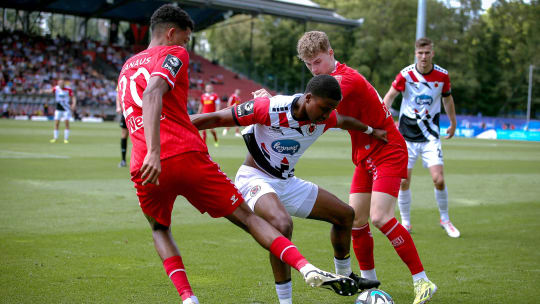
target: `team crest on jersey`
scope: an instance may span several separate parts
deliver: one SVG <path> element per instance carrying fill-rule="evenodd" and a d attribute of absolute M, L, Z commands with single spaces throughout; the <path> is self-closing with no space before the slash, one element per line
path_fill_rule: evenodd
<path fill-rule="evenodd" d="M 309 136 L 313 135 L 316 131 L 317 129 L 317 125 L 313 123 L 312 123 L 306 128 L 306 132 L 308 136 Z"/>
<path fill-rule="evenodd" d="M 257 193 L 261 190 L 261 186 L 259 185 L 255 185 L 257 186 L 252 187 L 249 192 L 250 196 L 252 197 L 256 196 Z"/>
<path fill-rule="evenodd" d="M 422 95 L 416 96 L 415 99 L 414 98 L 416 104 L 421 105 L 430 105 L 433 103 L 433 99 L 431 96 L 422 94 L 424 95 Z"/>
<path fill-rule="evenodd" d="M 237 116 L 240 117 L 246 116 L 254 113 L 254 100 L 252 100 L 247 102 L 246 102 L 237 106 Z"/>
<path fill-rule="evenodd" d="M 342 80 L 342 75 L 335 75 L 334 77 L 338 82 L 340 85 Z"/>
<path fill-rule="evenodd" d="M 272 142 L 271 148 L 277 153 L 295 155 L 293 154 L 297 153 L 300 148 L 300 143 L 294 140 L 286 139 L 284 140 L 279 140 Z"/>
<path fill-rule="evenodd" d="M 181 60 L 177 57 L 173 55 L 169 54 L 168 54 L 164 61 L 162 65 L 162 67 L 166 69 L 170 72 L 173 77 L 177 77 L 176 76 L 179 70 L 183 64 Z"/>

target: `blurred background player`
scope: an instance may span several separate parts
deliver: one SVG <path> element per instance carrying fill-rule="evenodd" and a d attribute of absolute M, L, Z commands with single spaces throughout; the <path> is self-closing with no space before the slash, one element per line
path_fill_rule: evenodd
<path fill-rule="evenodd" d="M 56 86 L 52 88 L 52 93 L 55 95 L 56 109 L 54 113 L 54 118 L 55 122 L 53 135 L 53 139 L 50 140 L 51 143 L 54 143 L 58 140 L 59 124 L 61 120 L 65 121 L 64 140 L 65 144 L 69 143 L 69 122 L 76 107 L 77 100 L 71 88 L 67 87 L 63 78 L 60 78 Z"/>
<path fill-rule="evenodd" d="M 341 100 L 341 91 L 336 79 L 328 75 L 319 75 L 310 80 L 304 93 L 291 96 L 278 95 L 273 97 L 267 95 L 227 109 L 212 113 L 193 116 L 192 121 L 198 129 L 238 125 L 247 127 L 243 132 L 246 145 L 249 151 L 243 164 L 237 172 L 235 183 L 250 207 L 257 215 L 261 216 L 288 238 L 292 238 L 293 228 L 292 216 L 326 221 L 331 224 L 331 241 L 334 251 L 334 261 L 337 274 L 349 277 L 357 282 L 358 288 L 365 289 L 378 287 L 380 283 L 375 280 L 362 279 L 352 272 L 350 264 L 350 253 L 351 231 L 354 215 L 354 210 L 335 196 L 314 183 L 297 178 L 294 174 L 294 167 L 304 153 L 316 139 L 329 129 L 334 127 L 364 131 L 371 128 L 353 118 L 339 115 L 334 110 Z M 274 275 L 276 291 L 280 304 L 292 304 L 292 287 L 290 267 L 273 256 L 269 256 Z M 373 136 L 383 141 L 386 139 L 386 130 L 373 130 Z"/>
<path fill-rule="evenodd" d="M 266 221 L 252 212 L 235 186 L 211 159 L 206 146 L 187 114 L 189 54 L 184 47 L 189 41 L 194 24 L 187 13 L 174 5 L 166 4 L 157 9 L 152 15 L 150 24 L 151 40 L 147 49 L 133 56 L 126 61 L 118 78 L 118 90 L 133 145 L 130 163 L 130 173 L 135 186 L 140 206 L 151 226 L 155 249 L 162 260 L 164 269 L 178 291 L 184 304 L 199 303 L 189 283 L 180 253 L 170 229 L 172 212 L 177 195 L 182 195 L 202 213 L 208 212 L 211 217 L 224 217 L 250 234 L 263 247 L 289 265 L 301 272 L 307 284 L 313 287 L 328 286 L 334 289 L 354 293 L 358 290 L 355 282 L 349 278 L 322 271 L 308 262 L 293 244 Z"/>
<path fill-rule="evenodd" d="M 128 131 L 122 108 L 119 94 L 117 94 L 116 101 L 116 112 L 120 114 L 120 120 L 119 124 L 121 129 L 121 140 L 120 144 L 121 150 L 121 160 L 119 164 L 118 163 L 118 167 L 126 167 L 126 157 L 127 145 Z"/>
<path fill-rule="evenodd" d="M 229 97 L 227 105 L 229 107 L 239 105 L 241 102 L 239 95 L 240 97 L 241 90 L 239 89 L 235 89 L 234 93 Z M 240 132 L 240 128 L 237 126 L 236 125 L 235 131 L 235 135 L 236 137 L 240 137 L 241 136 Z M 223 131 L 223 136 L 225 136 L 227 134 L 229 127 L 225 127 Z"/>
<path fill-rule="evenodd" d="M 205 93 L 202 94 L 200 99 L 201 105 L 200 105 L 198 113 L 208 113 L 215 112 L 218 107 L 220 103 L 220 99 L 218 95 L 213 91 L 213 85 L 207 84 L 205 87 Z M 214 146 L 217 147 L 219 146 L 218 142 L 217 133 L 214 129 L 209 129 L 214 138 Z M 206 143 L 207 134 L 205 129 L 202 132 L 203 141 Z"/>
<path fill-rule="evenodd" d="M 448 72 L 439 66 L 432 63 L 434 55 L 432 40 L 425 38 L 419 38 L 415 44 L 415 50 L 416 64 L 412 64 L 404 68 L 396 77 L 384 98 L 385 105 L 390 108 L 396 96 L 401 92 L 403 97 L 400 109 L 399 122 L 399 130 L 405 139 L 408 151 L 408 167 L 407 178 L 402 180 L 398 200 L 398 204 L 403 225 L 410 231 L 411 230 L 410 209 L 412 200 L 410 188 L 411 174 L 416 161 L 420 156 L 424 167 L 427 167 L 430 173 L 435 187 L 434 192 L 440 215 L 440 225 L 450 237 L 456 238 L 460 236 L 460 232 L 455 227 L 450 220 L 448 210 L 448 194 L 444 179 L 443 168 L 443 159 L 442 148 L 439 131 L 439 121 L 441 109 L 441 99 L 451 124 L 447 130 L 446 139 L 453 138 L 456 127 L 456 117 L 454 101 L 451 92 L 451 86 Z"/>
<path fill-rule="evenodd" d="M 334 76 L 339 83 L 344 97 L 337 108 L 338 113 L 353 117 L 374 128 L 387 130 L 388 143 L 384 144 L 369 135 L 371 130 L 364 132 L 349 129 L 352 146 L 352 158 L 355 168 L 350 190 L 349 204 L 355 209 L 355 218 L 352 231 L 353 247 L 360 266 L 362 278 L 376 279 L 373 251 L 374 244 L 369 225 L 369 219 L 390 241 L 396 252 L 409 269 L 412 275 L 415 295 L 414 304 L 421 304 L 429 301 L 437 288 L 428 278 L 425 272 L 413 240 L 408 231 L 394 218 L 395 207 L 401 180 L 407 176 L 407 148 L 403 138 L 397 129 L 390 113 L 377 92 L 367 80 L 355 70 L 335 60 L 334 53 L 326 33 L 318 31 L 305 32 L 297 44 L 298 55 L 304 62 L 313 75 L 328 74 Z"/>

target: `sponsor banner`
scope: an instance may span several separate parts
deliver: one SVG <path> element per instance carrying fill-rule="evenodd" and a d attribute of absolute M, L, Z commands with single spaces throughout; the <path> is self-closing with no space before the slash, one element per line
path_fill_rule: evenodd
<path fill-rule="evenodd" d="M 472 138 L 493 139 L 513 140 L 536 141 L 540 141 L 540 121 L 536 120 L 531 120 L 529 124 L 529 130 L 526 130 L 526 119 L 504 118 L 484 117 L 457 115 L 457 125 L 455 136 Z M 440 122 L 440 132 L 442 137 L 447 136 L 446 131 L 450 124 L 447 115 L 441 115 Z"/>

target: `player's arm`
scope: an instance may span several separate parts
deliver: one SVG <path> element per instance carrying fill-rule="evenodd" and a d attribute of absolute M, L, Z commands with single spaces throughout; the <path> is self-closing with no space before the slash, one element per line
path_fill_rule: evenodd
<path fill-rule="evenodd" d="M 75 95 L 74 93 L 72 97 L 71 100 L 72 98 L 72 102 L 71 109 L 72 111 L 75 110 L 77 104 L 77 100 Z"/>
<path fill-rule="evenodd" d="M 233 114 L 230 107 L 218 111 L 209 113 L 200 114 L 196 114 L 190 115 L 191 122 L 200 130 L 217 128 L 218 127 L 227 127 L 236 126 L 236 123 L 234 119 Z"/>
<path fill-rule="evenodd" d="M 383 99 L 385 106 L 389 109 L 391 109 L 391 107 L 395 99 L 399 94 L 400 92 L 397 90 L 396 90 L 392 85 L 386 94 Z"/>
<path fill-rule="evenodd" d="M 122 109 L 120 101 L 120 98 L 118 94 L 117 93 L 116 100 L 116 112 L 118 113 L 122 113 Z"/>
<path fill-rule="evenodd" d="M 143 185 L 150 183 L 159 185 L 158 178 L 161 172 L 160 155 L 160 118 L 162 110 L 162 97 L 169 89 L 169 85 L 166 80 L 158 76 L 152 76 L 149 80 L 147 87 L 143 93 L 142 104 L 144 133 L 147 147 L 147 152 L 140 170 L 143 181 Z"/>
<path fill-rule="evenodd" d="M 360 131 L 369 135 L 384 142 L 388 142 L 387 137 L 387 131 L 380 129 L 375 129 L 371 127 L 352 117 L 337 114 L 337 118 L 336 127 L 347 130 L 355 130 Z"/>
<path fill-rule="evenodd" d="M 456 117 L 455 106 L 454 101 L 452 95 L 447 95 L 449 96 L 444 96 L 442 97 L 443 105 L 448 116 L 450 121 L 450 125 L 446 132 L 447 132 L 447 136 L 444 138 L 448 139 L 452 138 L 454 135 L 457 124 Z"/>

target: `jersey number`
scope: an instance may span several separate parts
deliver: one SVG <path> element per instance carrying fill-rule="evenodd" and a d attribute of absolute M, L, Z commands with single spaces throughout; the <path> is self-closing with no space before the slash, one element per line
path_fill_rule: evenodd
<path fill-rule="evenodd" d="M 150 74 L 146 68 L 141 67 L 130 77 L 129 86 L 129 90 L 132 98 L 136 105 L 142 108 L 142 97 L 138 95 L 137 90 L 137 85 L 135 80 L 139 75 L 143 75 L 147 84 L 150 78 Z M 121 92 L 121 101 L 123 112 L 124 118 L 127 119 L 127 116 L 133 112 L 133 108 L 130 106 L 127 110 L 124 102 L 127 86 L 127 81 L 128 83 L 127 76 L 123 75 L 119 83 L 119 89 Z"/>

